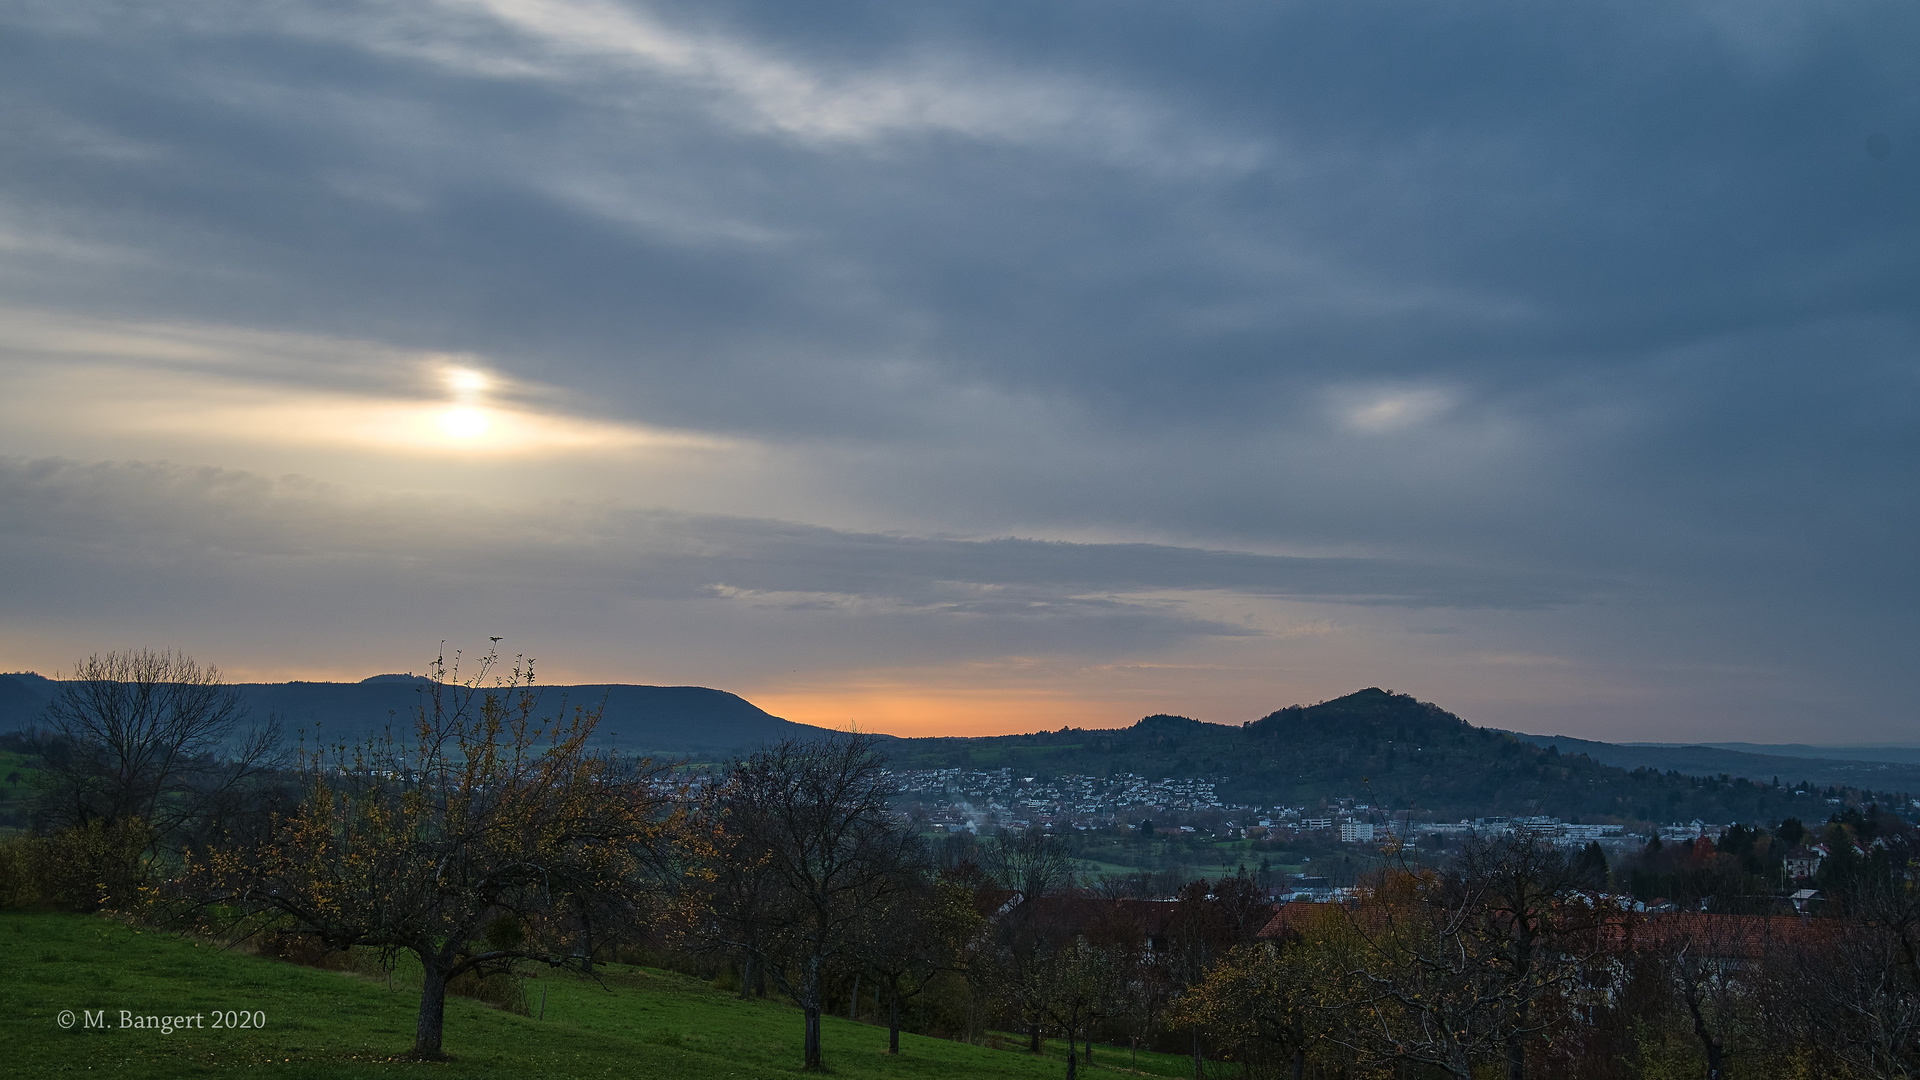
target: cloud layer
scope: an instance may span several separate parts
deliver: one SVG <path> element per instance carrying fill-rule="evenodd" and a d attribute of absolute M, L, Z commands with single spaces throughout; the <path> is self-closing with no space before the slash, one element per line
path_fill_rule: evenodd
<path fill-rule="evenodd" d="M 829 703 L 835 687 L 993 684 L 1095 702 L 1103 679 L 1157 689 L 1164 707 L 1230 719 L 1382 682 L 1501 724 L 1607 736 L 1792 734 L 1815 718 L 1837 738 L 1897 738 L 1915 718 L 1898 676 L 1919 641 L 1912 542 L 1920 452 L 1920 94 L 1909 74 L 1920 18 L 1911 4 L 1106 4 L 986 11 L 931 5 L 442 0 L 322 5 L 191 0 L 165 5 L 13 4 L 0 21 L 0 367 L 8 645 L 30 667 L 129 637 L 187 639 L 210 658 L 282 675 L 376 661 L 331 651 L 373 623 L 388 650 L 512 618 L 592 677 L 703 681 Z M 606 641 L 626 634 L 664 659 L 644 672 Z M 485 373 L 484 402 L 450 391 L 452 369 Z"/>

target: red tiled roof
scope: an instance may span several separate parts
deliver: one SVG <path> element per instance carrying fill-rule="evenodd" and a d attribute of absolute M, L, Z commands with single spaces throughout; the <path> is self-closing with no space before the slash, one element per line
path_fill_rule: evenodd
<path fill-rule="evenodd" d="M 1831 920 L 1811 919 L 1788 915 L 1765 916 L 1700 913 L 1673 913 L 1642 916 L 1625 924 L 1622 944 L 1633 952 L 1684 948 L 1699 955 L 1728 959 L 1754 960 L 1762 957 L 1770 948 L 1805 944 L 1827 940 L 1839 929 Z"/>
<path fill-rule="evenodd" d="M 1284 937 L 1290 930 L 1298 932 L 1323 913 L 1338 908 L 1337 904 L 1300 901 L 1289 901 L 1279 906 L 1269 921 L 1257 935 L 1259 939 L 1276 939 Z"/>

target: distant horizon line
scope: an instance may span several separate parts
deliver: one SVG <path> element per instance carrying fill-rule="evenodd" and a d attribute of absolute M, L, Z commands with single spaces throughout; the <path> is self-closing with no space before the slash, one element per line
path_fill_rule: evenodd
<path fill-rule="evenodd" d="M 1578 735 L 1534 732 L 1476 724 L 1462 717 L 1462 721 L 1476 727 L 1529 738 L 1562 739 L 1631 748 L 1674 748 L 1699 747 L 1713 749 L 1749 747 L 1764 751 L 1797 748 L 1838 751 L 1849 750 L 1920 750 L 1920 742 L 1869 742 L 1823 743 L 1795 742 L 1768 743 L 1736 740 L 1649 741 L 1645 740 L 1610 742 Z M 1152 716 L 1176 716 L 1198 723 L 1227 727 L 1241 726 L 1231 722 L 1211 721 L 1174 713 L 1146 713 L 1132 721 L 1108 727 L 1085 727 L 1077 725 L 993 734 L 894 735 L 884 732 L 868 732 L 895 738 L 995 738 L 1052 733 L 1062 730 L 1101 731 L 1123 731 Z M 767 711 L 739 692 L 701 684 L 641 683 L 604 681 L 535 684 L 540 687 L 559 689 L 585 686 L 630 687 L 709 690 L 734 696 L 774 718 L 804 726 L 838 731 L 842 728 L 789 719 Z M 431 677 L 411 672 L 383 672 L 355 680 L 290 678 L 277 681 L 235 681 L 232 686 L 314 685 L 319 686 L 356 686 L 375 682 L 408 679 L 431 681 Z M 0 672 L 0 677 L 25 676 L 53 682 L 69 681 L 30 670 Z M 1371 685 L 1326 700 L 1333 701 L 1372 689 L 1391 694 L 1401 693 Z M 1290 708 L 1310 708 L 1314 706 L 1298 703 L 1268 711 L 1264 716 Z"/>

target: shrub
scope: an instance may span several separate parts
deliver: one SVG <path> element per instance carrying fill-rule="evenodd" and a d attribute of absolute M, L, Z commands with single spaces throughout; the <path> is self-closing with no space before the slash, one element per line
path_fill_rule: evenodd
<path fill-rule="evenodd" d="M 0 908 L 55 908 L 91 912 L 105 907 L 132 909 L 143 902 L 147 873 L 146 851 L 152 831 L 137 819 L 111 825 L 98 821 L 61 830 L 48 836 L 18 835 L 0 843 Z"/>
<path fill-rule="evenodd" d="M 524 979 L 512 972 L 493 972 L 482 977 L 476 970 L 468 970 L 450 980 L 447 985 L 447 993 L 477 1000 L 503 1010 L 521 1015 L 531 1015 L 531 1009 Z"/>
<path fill-rule="evenodd" d="M 31 850 L 37 838 L 25 835 L 0 836 L 0 910 L 38 906 L 39 891 L 30 867 L 34 854 Z"/>
<path fill-rule="evenodd" d="M 317 969 L 339 971 L 357 971 L 363 969 L 353 951 L 331 948 L 312 935 L 286 931 L 269 931 L 258 936 L 253 943 L 258 955 Z"/>

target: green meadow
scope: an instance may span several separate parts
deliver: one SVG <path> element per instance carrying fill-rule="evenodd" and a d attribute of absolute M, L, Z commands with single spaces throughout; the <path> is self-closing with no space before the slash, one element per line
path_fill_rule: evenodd
<path fill-rule="evenodd" d="M 743 1001 L 694 978 L 653 969 L 604 965 L 599 982 L 571 973 L 544 973 L 526 982 L 532 1016 L 522 1016 L 458 996 L 448 998 L 446 1048 L 450 1062 L 408 1061 L 418 996 L 404 968 L 389 976 L 308 968 L 101 918 L 65 914 L 0 911 L 0 1075 L 28 1077 L 92 1074 L 138 1079 L 247 1074 L 293 1077 L 671 1077 L 688 1080 L 801 1076 L 801 1015 L 792 1005 L 772 1000 Z M 994 1049 L 902 1033 L 902 1054 L 886 1055 L 886 1028 L 830 1016 L 822 1031 L 828 1070 L 849 1078 L 1060 1078 L 1066 1073 L 1060 1045 L 1037 1057 L 1016 1049 Z M 1141 1053 L 1134 1068 L 1127 1049 L 1102 1046 L 1088 1075 L 1186 1076 L 1192 1067 L 1182 1058 Z M 122 1009 L 136 1016 L 203 1016 L 207 1026 L 217 1011 L 264 1013 L 264 1029 L 122 1029 Z M 87 1028 L 85 1016 L 100 1009 L 104 1027 Z M 57 1022 L 67 1009 L 76 1015 L 71 1030 Z"/>

